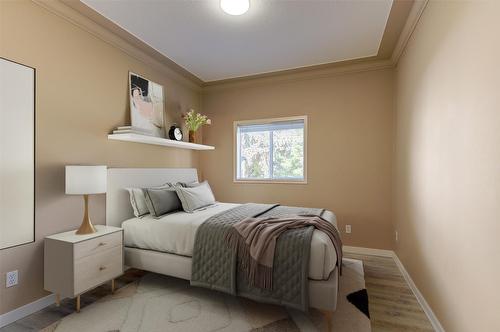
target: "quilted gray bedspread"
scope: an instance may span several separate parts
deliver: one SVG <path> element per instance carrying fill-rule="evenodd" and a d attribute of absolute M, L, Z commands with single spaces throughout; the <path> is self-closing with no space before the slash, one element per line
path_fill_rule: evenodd
<path fill-rule="evenodd" d="M 273 290 L 265 290 L 251 286 L 247 282 L 245 274 L 238 269 L 237 253 L 229 249 L 223 237 L 233 224 L 249 217 L 272 217 L 286 215 L 322 215 L 325 210 L 308 208 L 281 206 L 274 204 L 261 204 L 249 203 L 234 208 L 211 217 L 198 227 L 193 250 L 191 285 L 208 288 L 252 299 L 261 302 L 283 305 L 304 311 L 308 310 L 308 275 L 311 240 L 314 228 L 310 227 L 288 230 L 279 237 L 276 244 L 273 271 Z"/>

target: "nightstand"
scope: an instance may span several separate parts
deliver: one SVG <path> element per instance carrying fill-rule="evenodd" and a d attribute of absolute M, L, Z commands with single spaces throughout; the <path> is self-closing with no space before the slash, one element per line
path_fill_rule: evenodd
<path fill-rule="evenodd" d="M 123 228 L 95 225 L 97 232 L 91 234 L 79 235 L 72 231 L 57 234 L 46 237 L 44 243 L 44 286 L 45 290 L 55 293 L 57 305 L 62 297 L 76 297 L 76 311 L 80 312 L 80 295 L 106 282 L 111 281 L 111 288 L 114 293 L 114 279 L 123 274 Z"/>

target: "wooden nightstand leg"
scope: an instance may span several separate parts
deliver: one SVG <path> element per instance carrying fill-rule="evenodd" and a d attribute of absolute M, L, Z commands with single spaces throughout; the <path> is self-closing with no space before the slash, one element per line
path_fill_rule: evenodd
<path fill-rule="evenodd" d="M 55 303 L 58 308 L 60 305 L 60 294 L 55 294 Z"/>
<path fill-rule="evenodd" d="M 111 292 L 114 293 L 115 291 L 115 279 L 112 279 L 111 282 Z"/>
<path fill-rule="evenodd" d="M 76 312 L 79 313 L 80 311 L 81 302 L 80 299 L 80 295 L 78 295 L 76 299 Z"/>
<path fill-rule="evenodd" d="M 322 310 L 321 311 L 324 316 L 326 324 L 326 332 L 332 332 L 332 323 L 333 313 L 332 311 Z"/>

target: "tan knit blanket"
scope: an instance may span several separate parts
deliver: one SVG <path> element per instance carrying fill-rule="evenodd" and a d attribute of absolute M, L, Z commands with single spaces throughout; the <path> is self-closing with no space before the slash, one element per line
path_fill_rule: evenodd
<path fill-rule="evenodd" d="M 251 218 L 248 218 L 234 224 L 231 230 L 226 235 L 226 240 L 228 244 L 233 250 L 237 250 L 240 265 L 246 274 L 250 284 L 265 289 L 272 289 L 272 277 L 273 265 L 276 243 L 279 236 L 288 230 L 293 229 L 312 226 L 328 235 L 337 251 L 338 261 L 342 261 L 342 245 L 339 233 L 335 226 L 331 223 L 316 215 L 289 215 L 291 216 Z"/>

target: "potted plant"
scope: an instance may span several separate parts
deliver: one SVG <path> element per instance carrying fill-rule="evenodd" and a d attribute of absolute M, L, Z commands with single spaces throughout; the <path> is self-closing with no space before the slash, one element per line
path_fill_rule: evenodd
<path fill-rule="evenodd" d="M 194 143 L 196 140 L 196 131 L 203 125 L 207 124 L 211 124 L 211 120 L 205 115 L 199 114 L 201 113 L 196 113 L 192 108 L 190 111 L 183 116 L 187 128 L 189 132 L 189 142 Z"/>

